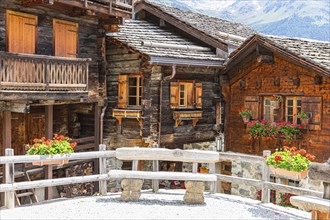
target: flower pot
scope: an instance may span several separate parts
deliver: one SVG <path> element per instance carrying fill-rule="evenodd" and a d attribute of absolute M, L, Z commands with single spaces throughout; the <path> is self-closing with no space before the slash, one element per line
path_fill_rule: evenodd
<path fill-rule="evenodd" d="M 250 120 L 250 116 L 241 116 L 244 123 L 248 123 Z"/>
<path fill-rule="evenodd" d="M 309 118 L 300 118 L 301 125 L 305 127 L 306 129 L 309 123 Z"/>
<path fill-rule="evenodd" d="M 270 106 L 274 109 L 279 109 L 280 103 L 280 101 L 273 100 L 271 101 L 270 102 Z"/>
<path fill-rule="evenodd" d="M 32 162 L 32 165 L 38 166 L 49 165 L 60 165 L 67 164 L 68 162 L 68 160 L 51 160 L 53 161 L 48 161 L 36 162 Z"/>
<path fill-rule="evenodd" d="M 299 180 L 304 179 L 307 175 L 308 170 L 303 171 L 301 172 L 289 171 L 284 169 L 278 168 L 276 168 L 272 166 L 270 166 L 270 170 L 276 175 L 285 178 L 295 180 Z"/>

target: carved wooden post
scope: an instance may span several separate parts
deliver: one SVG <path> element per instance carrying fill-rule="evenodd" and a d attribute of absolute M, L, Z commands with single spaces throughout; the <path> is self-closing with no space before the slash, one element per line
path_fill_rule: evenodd
<path fill-rule="evenodd" d="M 6 184 L 10 184 L 14 183 L 14 163 L 10 163 L 5 165 L 5 182 Z M 15 191 L 13 190 L 5 193 L 5 207 L 9 209 L 11 209 L 15 207 L 15 197 L 14 195 Z M 6 148 L 5 151 L 5 156 L 14 156 L 14 150 L 9 148 Z"/>
<path fill-rule="evenodd" d="M 100 180 L 99 183 L 99 189 L 102 196 L 108 195 L 107 194 L 107 180 Z M 100 174 L 106 174 L 106 158 L 102 157 L 100 158 L 99 159 L 99 166 Z M 99 151 L 105 151 L 106 149 L 106 145 L 104 144 L 100 144 L 99 147 Z"/>
<path fill-rule="evenodd" d="M 266 150 L 263 151 L 264 162 L 263 160 L 262 171 L 262 180 L 265 181 L 269 182 L 270 180 L 270 170 L 267 164 L 266 163 L 267 158 L 270 156 L 271 152 L 272 151 Z M 270 201 L 270 190 L 268 189 L 263 185 L 262 188 L 262 197 L 261 199 L 262 203 L 269 203 Z"/>
<path fill-rule="evenodd" d="M 153 192 L 158 192 L 159 190 L 159 180 L 152 180 L 152 186 Z M 159 161 L 157 160 L 153 160 L 153 170 L 154 172 L 158 172 L 159 170 Z M 154 148 L 158 148 L 159 147 L 157 143 L 155 143 L 151 146 Z"/>

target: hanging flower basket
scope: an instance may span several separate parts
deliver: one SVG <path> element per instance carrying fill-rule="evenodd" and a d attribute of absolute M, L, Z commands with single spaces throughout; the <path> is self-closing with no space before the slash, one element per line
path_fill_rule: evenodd
<path fill-rule="evenodd" d="M 274 101 L 270 101 L 270 104 L 273 109 L 279 109 L 280 105 L 280 101 L 272 100 Z"/>
<path fill-rule="evenodd" d="M 52 165 L 60 165 L 67 164 L 68 162 L 68 160 L 54 160 L 52 161 L 48 161 L 36 162 L 32 162 L 32 165 L 37 166 Z"/>
<path fill-rule="evenodd" d="M 272 166 L 270 166 L 270 169 L 275 175 L 283 177 L 289 179 L 295 180 L 299 180 L 304 179 L 307 175 L 308 170 L 307 170 L 300 172 L 289 171 L 284 169 L 276 168 Z"/>
<path fill-rule="evenodd" d="M 250 120 L 250 116 L 241 116 L 244 123 L 248 123 Z"/>

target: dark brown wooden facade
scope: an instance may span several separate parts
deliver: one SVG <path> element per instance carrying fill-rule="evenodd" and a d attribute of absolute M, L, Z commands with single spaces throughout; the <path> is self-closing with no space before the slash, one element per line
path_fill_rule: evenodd
<path fill-rule="evenodd" d="M 133 52 L 126 48 L 109 43 L 107 45 L 107 84 L 108 106 L 105 119 L 104 128 L 104 133 L 105 143 L 109 143 L 111 149 L 122 147 L 134 146 L 151 147 L 153 143 L 160 143 L 160 147 L 173 148 L 183 148 L 183 144 L 207 141 L 214 141 L 216 133 L 213 129 L 216 122 L 216 111 L 215 106 L 219 99 L 218 94 L 220 94 L 219 75 L 219 69 L 215 68 L 180 66 L 176 67 L 176 74 L 174 78 L 170 79 L 172 75 L 172 66 L 153 65 L 139 53 Z M 171 82 L 195 82 L 195 88 L 198 82 L 202 86 L 201 106 L 194 105 L 191 107 L 171 108 L 173 94 L 171 94 Z M 121 94 L 119 89 L 123 75 L 134 76 L 138 75 L 142 77 L 142 97 L 140 106 L 121 106 L 120 98 Z"/>
<path fill-rule="evenodd" d="M 223 89 L 223 93 L 226 105 L 225 112 L 225 149 L 230 151 L 262 155 L 263 150 L 274 150 L 285 145 L 295 146 L 299 148 L 304 148 L 312 154 L 316 155 L 316 160 L 320 162 L 326 161 L 330 156 L 330 72 L 319 67 L 312 62 L 309 62 L 289 53 L 284 49 L 279 48 L 269 43 L 272 39 L 265 43 L 264 39 L 257 36 L 246 43 L 233 57 L 228 66 L 222 81 Z M 310 114 L 310 124 L 303 130 L 303 134 L 291 141 L 286 141 L 282 139 L 258 140 L 250 140 L 246 131 L 246 124 L 244 124 L 238 112 L 242 108 L 248 108 L 253 111 L 252 119 L 257 120 L 266 119 L 277 122 L 292 120 L 299 125 L 294 112 L 291 119 L 288 115 L 288 109 L 292 104 L 297 105 L 293 108 L 302 110 Z M 280 108 L 269 113 L 267 105 L 267 101 L 273 95 L 281 96 L 283 100 L 280 104 Z"/>

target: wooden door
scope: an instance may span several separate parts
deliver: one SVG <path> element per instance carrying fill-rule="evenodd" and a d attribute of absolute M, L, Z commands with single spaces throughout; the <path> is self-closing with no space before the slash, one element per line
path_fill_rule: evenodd
<path fill-rule="evenodd" d="M 78 40 L 78 24 L 76 23 L 61 20 L 55 19 L 53 20 L 53 24 L 54 46 L 55 56 L 66 57 L 76 58 L 77 56 Z"/>
<path fill-rule="evenodd" d="M 7 10 L 6 20 L 7 40 L 7 48 L 8 52 L 19 53 L 34 54 L 36 51 L 37 27 L 38 20 L 37 16 L 32 15 L 13 11 Z"/>

